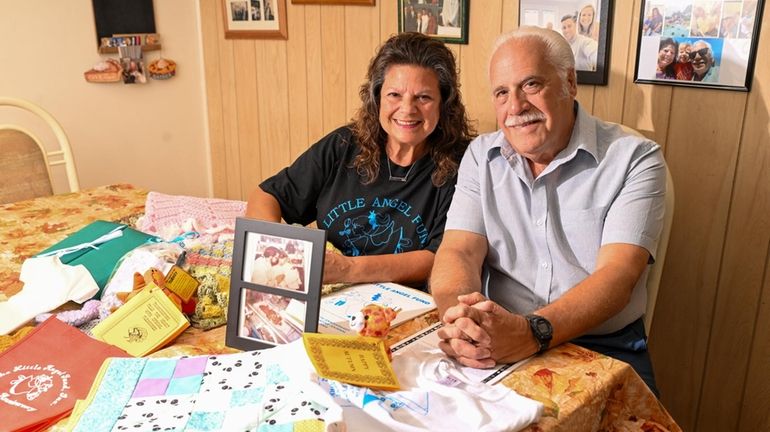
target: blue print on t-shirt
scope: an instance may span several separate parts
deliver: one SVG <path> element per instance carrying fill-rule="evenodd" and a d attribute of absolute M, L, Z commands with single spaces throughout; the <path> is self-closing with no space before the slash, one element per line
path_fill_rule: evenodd
<path fill-rule="evenodd" d="M 413 215 L 413 206 L 407 202 L 396 198 L 375 197 L 371 202 L 367 203 L 361 198 L 341 202 L 330 210 L 323 219 L 323 225 L 328 229 L 336 229 L 337 234 L 343 238 L 341 248 L 343 253 L 348 256 L 357 256 L 366 255 L 371 249 L 384 249 L 396 254 L 414 249 L 415 240 L 419 241 L 420 246 L 424 246 L 428 239 L 428 231 L 419 214 Z M 339 228 L 332 225 L 341 224 Z"/>

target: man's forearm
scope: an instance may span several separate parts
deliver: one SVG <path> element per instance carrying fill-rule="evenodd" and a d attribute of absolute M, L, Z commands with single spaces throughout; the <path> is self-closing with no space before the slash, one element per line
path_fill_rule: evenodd
<path fill-rule="evenodd" d="M 444 249 L 440 248 L 436 255 L 429 283 L 430 291 L 437 305 L 440 318 L 449 307 L 457 304 L 457 297 L 462 294 L 467 294 L 481 291 L 481 266 L 472 262 L 457 249 Z"/>

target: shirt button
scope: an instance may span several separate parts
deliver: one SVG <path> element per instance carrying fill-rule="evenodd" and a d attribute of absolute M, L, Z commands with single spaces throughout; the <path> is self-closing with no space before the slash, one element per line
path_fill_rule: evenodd
<path fill-rule="evenodd" d="M 543 219 L 539 219 L 536 221 L 536 225 L 538 226 L 542 226 L 543 224 Z"/>
<path fill-rule="evenodd" d="M 541 265 L 542 268 L 547 269 L 548 267 L 548 263 L 546 262 L 542 262 Z"/>

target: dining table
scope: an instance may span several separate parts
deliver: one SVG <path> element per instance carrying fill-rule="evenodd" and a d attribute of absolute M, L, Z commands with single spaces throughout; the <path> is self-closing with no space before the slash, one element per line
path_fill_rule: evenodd
<path fill-rule="evenodd" d="M 682 431 L 665 408 L 631 367 L 626 363 L 570 343 L 565 343 L 549 349 L 525 362 L 496 385 L 502 385 L 543 404 L 543 413 L 539 420 L 523 430 L 530 432 L 560 431 Z M 132 225 L 142 216 L 148 191 L 128 184 L 116 184 L 19 202 L 0 205 L 0 302 L 20 291 L 24 285 L 19 281 L 19 272 L 25 259 L 61 240 L 94 220 L 116 221 Z M 166 347 L 150 355 L 154 357 L 168 357 L 238 352 L 225 345 L 226 325 L 207 330 L 190 327 Z M 394 327 L 387 336 L 388 342 L 392 344 L 439 321 L 438 313 L 434 310 Z M 49 430 L 62 430 L 67 420 L 63 420 Z"/>

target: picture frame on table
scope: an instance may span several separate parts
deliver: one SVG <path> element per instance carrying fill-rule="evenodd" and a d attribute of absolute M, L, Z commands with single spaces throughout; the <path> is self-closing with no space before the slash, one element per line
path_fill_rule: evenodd
<path fill-rule="evenodd" d="M 741 91 L 750 92 L 764 4 L 764 0 L 642 0 L 641 7 L 634 81 L 642 83 Z"/>
<path fill-rule="evenodd" d="M 225 34 L 225 39 L 288 39 L 287 22 L 286 0 L 220 0 L 222 4 Z"/>
<path fill-rule="evenodd" d="M 519 4 L 519 26 L 534 26 L 552 29 L 563 35 L 569 42 L 575 56 L 577 77 L 578 84 L 606 85 L 609 67 L 610 37 L 611 33 L 613 0 L 552 0 L 545 2 L 538 0 L 521 0 Z"/>
<path fill-rule="evenodd" d="M 226 345 L 240 350 L 251 350 L 267 348 L 291 342 L 300 338 L 303 332 L 316 332 L 318 327 L 326 235 L 325 231 L 297 226 L 242 218 L 236 218 L 226 336 Z"/>
<path fill-rule="evenodd" d="M 469 24 L 469 0 L 435 0 L 431 2 L 414 0 L 398 0 L 398 33 L 409 32 L 419 32 L 441 40 L 446 43 L 461 44 L 468 44 Z"/>

